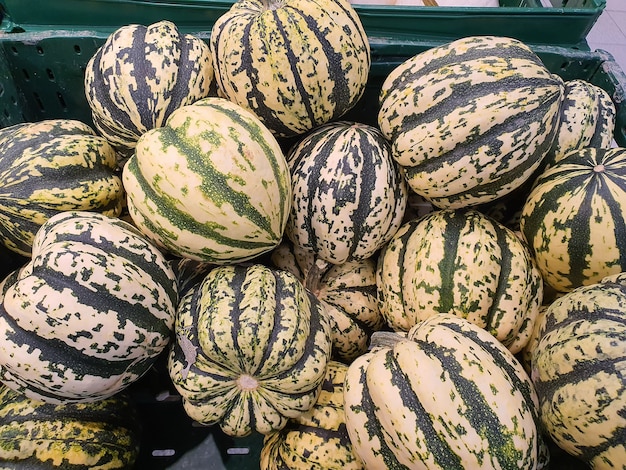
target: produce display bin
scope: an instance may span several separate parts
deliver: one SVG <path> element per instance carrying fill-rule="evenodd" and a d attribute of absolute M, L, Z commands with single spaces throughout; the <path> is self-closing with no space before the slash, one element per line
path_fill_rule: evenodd
<path fill-rule="evenodd" d="M 86 64 L 108 35 L 106 30 L 88 29 L 46 30 L 0 34 L 0 128 L 17 123 L 55 118 L 78 119 L 92 125 L 90 112 L 83 90 L 83 78 Z M 259 468 L 258 460 L 262 443 L 262 436 L 255 434 L 245 438 L 234 439 L 224 435 L 217 427 L 198 426 L 185 414 L 180 400 L 169 381 L 164 362 L 161 361 L 130 389 L 139 409 L 144 429 L 141 451 L 136 469 L 190 468 L 254 470 Z M 626 76 L 610 54 L 603 51 L 591 51 L 550 45 L 531 45 L 533 49 L 551 71 L 567 80 L 576 78 L 584 79 L 605 89 L 613 98 L 617 111 L 615 142 L 621 146 L 626 146 Z M 370 38 L 372 49 L 372 64 L 368 85 L 363 98 L 344 118 L 372 124 L 376 123 L 379 87 L 387 74 L 406 59 L 442 42 L 406 40 L 397 38 L 392 41 L 379 38 Z M 555 448 L 551 469 L 582 469 L 587 467 Z M 204 29 L 195 33 L 206 40 L 209 33 Z M 194 466 L 186 460 L 200 462 L 200 466 Z"/>
<path fill-rule="evenodd" d="M 500 0 L 500 7 L 417 7 L 402 5 L 360 5 L 353 0 L 368 36 L 394 39 L 451 40 L 462 36 L 491 34 L 511 36 L 528 43 L 586 48 L 585 38 L 605 7 L 606 0 L 549 0 L 552 7 L 546 7 L 545 0 Z M 3 30 L 28 32 L 58 29 L 100 29 L 111 30 L 128 23 L 151 23 L 167 18 L 186 31 L 208 30 L 221 15 L 233 4 L 231 0 L 59 0 L 52 2 L 45 0 L 0 0 L 0 11 Z"/>

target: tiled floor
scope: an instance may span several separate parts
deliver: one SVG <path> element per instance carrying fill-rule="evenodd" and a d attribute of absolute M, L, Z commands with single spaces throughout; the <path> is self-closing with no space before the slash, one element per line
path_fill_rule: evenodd
<path fill-rule="evenodd" d="M 591 50 L 602 49 L 611 53 L 623 70 L 626 71 L 626 0 L 606 0 L 606 7 L 586 38 Z"/>

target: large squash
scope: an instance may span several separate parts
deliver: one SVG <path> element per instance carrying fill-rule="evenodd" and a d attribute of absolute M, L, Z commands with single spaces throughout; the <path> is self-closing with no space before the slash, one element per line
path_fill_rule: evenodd
<path fill-rule="evenodd" d="M 221 266 L 213 269 L 200 284 L 188 291 L 179 304 L 175 328 L 176 339 L 169 355 L 168 369 L 174 385 L 182 397 L 185 411 L 193 419 L 205 425 L 218 424 L 228 436 L 245 436 L 255 431 L 265 434 L 283 428 L 289 418 L 295 418 L 313 406 L 319 394 L 331 352 L 330 323 L 320 303 L 293 275 L 285 271 L 272 269 L 259 264 Z"/>
<path fill-rule="evenodd" d="M 407 180 L 413 190 L 441 208 L 456 208 L 489 202 L 510 193 L 533 175 L 552 145 L 559 119 L 564 87 L 563 80 L 550 72 L 528 46 L 512 38 L 487 36 L 476 36 L 463 38 L 429 49 L 410 58 L 394 69 L 383 83 L 380 95 L 379 127 L 392 144 L 393 157 L 404 167 Z"/>
<path fill-rule="evenodd" d="M 0 460 L 2 468 L 21 469 L 36 469 L 83 470 L 87 468 L 103 470 L 131 470 L 138 456 L 142 429 L 137 408 L 129 395 L 123 392 L 109 398 L 89 403 L 69 403 L 61 405 L 51 404 L 31 399 L 6 387 L 0 387 Z"/>
<path fill-rule="evenodd" d="M 63 119 L 51 119 L 38 122 L 17 124 L 0 130 L 0 221 L 0 239 L 7 248 L 26 257 L 30 256 L 35 233 L 46 220 L 60 212 L 78 210 L 101 212 L 106 215 L 117 216 L 121 214 L 124 200 L 122 183 L 117 173 L 118 164 L 115 150 L 104 138 L 97 136 L 91 127 L 79 121 Z"/>
<path fill-rule="evenodd" d="M 287 137 L 299 135 L 343 115 L 355 105 L 364 92 L 370 68 L 370 46 L 359 17 L 348 0 L 238 0 L 212 26 L 210 42 L 219 92 L 230 100 L 254 112 L 275 135 Z"/>
<path fill-rule="evenodd" d="M 201 39 L 190 34 L 183 34 L 171 21 L 161 21 L 148 25 L 132 24 L 123 26 L 112 33 L 89 61 L 85 71 L 85 92 L 95 125 L 103 136 L 122 151 L 130 151 L 144 132 L 163 125 L 174 110 L 209 95 L 214 79 L 214 71 L 209 46 Z"/>
<path fill-rule="evenodd" d="M 151 367 L 170 341 L 174 323 L 175 310 L 178 299 L 175 276 L 163 255 L 131 225 L 119 219 L 91 212 L 64 212 L 49 219 L 37 233 L 33 245 L 32 260 L 17 272 L 8 277 L 2 288 L 4 295 L 0 310 L 0 381 L 31 398 L 52 403 L 89 402 L 112 396 L 140 378 Z"/>
<path fill-rule="evenodd" d="M 170 116 L 165 126 L 147 132 L 140 138 L 135 151 L 124 167 L 122 178 L 127 195 L 129 215 L 140 230 L 156 244 L 178 256 L 216 264 L 238 262 L 253 258 L 274 248 L 282 238 L 291 205 L 291 182 L 288 165 L 282 150 L 274 136 L 252 113 L 222 98 L 210 97 L 180 108 Z"/>

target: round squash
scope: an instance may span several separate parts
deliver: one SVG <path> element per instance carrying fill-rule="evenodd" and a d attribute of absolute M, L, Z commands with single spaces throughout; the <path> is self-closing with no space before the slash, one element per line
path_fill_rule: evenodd
<path fill-rule="evenodd" d="M 568 292 L 580 286 L 594 284 L 606 276 L 626 271 L 626 224 L 624 218 L 626 203 L 626 148 L 609 148 L 603 149 L 587 148 L 572 152 L 541 174 L 523 205 L 520 223 L 521 232 L 531 250 L 546 283 L 558 292 Z"/>
<path fill-rule="evenodd" d="M 585 462 L 594 470 L 622 468 L 626 461 L 626 379 L 624 373 L 626 349 L 626 276 L 621 273 L 614 276 L 610 276 L 595 284 L 579 287 L 565 294 L 550 304 L 538 327 L 538 340 L 531 354 L 531 374 L 539 399 L 541 420 L 547 433 L 558 446 L 569 454 Z"/>
<path fill-rule="evenodd" d="M 285 230 L 286 236 L 296 245 L 312 253 L 318 258 L 332 264 L 341 264 L 349 261 L 369 258 L 389 240 L 401 225 L 407 203 L 408 193 L 405 181 L 397 165 L 393 160 L 388 143 L 377 128 L 354 122 L 339 121 L 320 126 L 301 140 L 287 155 L 292 180 L 293 202 Z"/>
<path fill-rule="evenodd" d="M 117 174 L 118 164 L 115 150 L 104 138 L 97 136 L 91 127 L 79 121 L 63 119 L 51 119 L 38 122 L 17 124 L 0 130 L 0 239 L 2 244 L 14 252 L 26 257 L 30 257 L 33 240 L 37 231 L 44 222 L 54 215 L 66 211 L 95 211 L 111 216 L 121 215 L 124 199 L 124 193 L 121 180 Z"/>
<path fill-rule="evenodd" d="M 555 137 L 563 95 L 563 80 L 548 71 L 537 55 L 526 45 L 512 38 L 488 36 L 476 36 L 462 38 L 427 50 L 408 59 L 393 70 L 384 81 L 380 93 L 379 127 L 392 144 L 392 153 L 397 162 L 403 166 L 409 186 L 439 208 L 458 208 L 490 202 L 509 193 L 531 177 L 549 150 Z"/>
<path fill-rule="evenodd" d="M 30 398 L 50 403 L 91 402 L 112 396 L 140 378 L 151 367 L 170 341 L 178 298 L 175 277 L 164 256 L 131 225 L 119 219 L 91 212 L 64 212 L 49 219 L 37 233 L 33 245 L 33 258 L 3 285 L 4 298 L 0 308 L 0 382 Z"/>
<path fill-rule="evenodd" d="M 365 468 L 353 451 L 346 428 L 343 406 L 344 395 L 343 394 L 347 365 L 332 360 L 328 365 L 320 395 L 312 408 L 298 417 L 290 420 L 284 429 L 265 435 L 260 457 L 260 470 L 364 470 Z"/>
<path fill-rule="evenodd" d="M 358 358 L 349 366 L 344 387 L 344 406 L 346 425 L 354 450 L 368 470 L 401 469 L 535 469 L 540 463 L 541 438 L 538 428 L 537 396 L 529 377 L 511 353 L 490 334 L 468 321 L 450 314 L 435 315 L 415 326 L 404 339 L 400 335 L 390 346 L 378 346 Z"/>
<path fill-rule="evenodd" d="M 238 262 L 251 259 L 271 250 L 281 241 L 291 205 L 291 182 L 288 165 L 281 148 L 273 135 L 253 114 L 222 98 L 210 97 L 180 108 L 170 116 L 165 126 L 146 132 L 138 141 L 135 153 L 124 166 L 122 178 L 127 195 L 128 211 L 134 223 L 155 244 L 177 256 L 217 264 Z"/>
<path fill-rule="evenodd" d="M 72 403 L 56 405 L 31 399 L 6 387 L 0 387 L 0 459 L 3 468 L 22 469 L 42 469 L 83 470 L 87 468 L 106 470 L 131 470 L 139 454 L 141 425 L 136 407 L 128 395 L 121 393 L 109 398 L 90 403 Z"/>
<path fill-rule="evenodd" d="M 258 264 L 220 266 L 210 271 L 203 281 L 183 297 L 178 308 L 175 329 L 176 338 L 169 355 L 168 369 L 174 385 L 182 398 L 185 411 L 193 420 L 206 425 L 218 424 L 228 436 L 245 436 L 255 431 L 266 434 L 284 427 L 289 418 L 295 418 L 313 406 L 320 392 L 331 353 L 330 323 L 319 301 L 290 273 Z"/>
<path fill-rule="evenodd" d="M 349 261 L 343 264 L 320 267 L 313 255 L 287 241 L 283 241 L 271 254 L 271 260 L 274 266 L 294 274 L 321 302 L 330 320 L 332 335 L 332 353 L 334 359 L 347 363 L 367 351 L 372 333 L 381 329 L 387 324 L 379 309 L 377 300 L 376 263 L 372 258 L 356 261 Z"/>
<path fill-rule="evenodd" d="M 450 312 L 466 319 L 491 333 L 514 353 L 518 353 L 528 340 L 543 298 L 543 281 L 528 248 L 514 232 L 492 219 L 473 209 L 443 209 L 405 223 L 381 252 L 377 270 L 377 281 L 380 309 L 390 327 L 399 331 L 407 331 L 419 322 L 437 314 Z"/>
<path fill-rule="evenodd" d="M 364 92 L 370 68 L 370 49 L 368 40 L 358 15 L 348 0 L 239 0 L 212 25 L 210 42 L 218 91 L 223 96 L 256 114 L 276 136 L 289 137 L 300 135 L 343 115 L 355 105 Z"/>
<path fill-rule="evenodd" d="M 85 92 L 95 126 L 105 138 L 122 151 L 132 150 L 140 136 L 148 130 L 162 126 L 174 110 L 202 98 L 209 96 L 214 79 L 214 70 L 209 46 L 201 39 L 190 34 L 182 34 L 171 21 L 160 21 L 147 26 L 136 24 L 122 26 L 112 33 L 90 59 L 85 69 Z"/>

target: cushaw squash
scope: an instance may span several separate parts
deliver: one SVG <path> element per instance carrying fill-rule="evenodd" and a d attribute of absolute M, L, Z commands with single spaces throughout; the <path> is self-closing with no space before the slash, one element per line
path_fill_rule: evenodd
<path fill-rule="evenodd" d="M 234 2 L 231 8 L 217 19 L 211 30 L 210 42 L 218 91 L 223 96 L 256 114 L 275 135 L 282 137 L 297 136 L 342 116 L 355 105 L 365 90 L 371 62 L 369 42 L 357 13 L 348 0 L 240 0 Z"/>
<path fill-rule="evenodd" d="M 88 403 L 51 404 L 31 399 L 6 387 L 0 386 L 0 466 L 17 470 L 39 469 L 83 470 L 87 468 L 101 470 L 132 470 L 139 454 L 142 429 L 137 409 L 129 394 L 122 392 L 110 398 Z"/>
<path fill-rule="evenodd" d="M 624 372 L 626 353 L 626 272 L 602 278 L 598 283 L 577 288 L 565 294 L 550 304 L 538 325 L 538 339 L 531 353 L 531 375 L 539 399 L 541 420 L 547 433 L 561 449 L 583 461 L 596 470 L 622 468 L 626 465 L 626 379 Z"/>
<path fill-rule="evenodd" d="M 246 436 L 254 431 L 264 434 L 283 428 L 289 418 L 295 418 L 313 406 L 320 392 L 331 353 L 330 323 L 320 302 L 290 273 L 258 264 L 218 266 L 209 272 L 202 282 L 187 292 L 179 304 L 175 327 L 175 341 L 170 351 L 168 365 L 169 374 L 183 401 L 184 410 L 193 420 L 206 425 L 218 424 L 228 436 Z"/>
<path fill-rule="evenodd" d="M 193 35 L 180 32 L 175 24 L 169 21 L 160 21 L 149 25 L 131 24 L 120 27 L 110 35 L 89 61 L 85 71 L 85 92 L 95 125 L 101 134 L 117 148 L 126 153 L 132 150 L 140 136 L 148 130 L 162 126 L 173 111 L 180 107 L 194 102 L 209 95 L 214 81 L 214 71 L 209 46 L 201 39 Z"/>
<path fill-rule="evenodd" d="M 491 335 L 467 320 L 448 314 L 440 314 L 419 323 L 405 336 L 399 333 L 386 344 L 373 347 L 371 351 L 357 358 L 347 369 L 344 392 L 344 406 L 346 425 L 355 452 L 369 470 L 402 469 L 533 469 L 543 467 L 547 459 L 538 427 L 537 397 L 531 380 L 514 356 Z"/>
<path fill-rule="evenodd" d="M 91 127 L 79 121 L 66 119 L 51 119 L 38 122 L 21 123 L 0 130 L 0 217 L 0 239 L 5 246 L 14 252 L 29 257 L 35 233 L 46 220 L 60 212 L 78 210 L 93 211 L 116 217 L 121 214 L 124 201 L 124 193 L 121 181 L 117 173 L 118 164 L 115 150 L 103 137 L 97 136 Z"/>
<path fill-rule="evenodd" d="M 100 400 L 120 392 L 147 372 L 171 340 L 178 297 L 175 276 L 162 253 L 129 224 L 119 219 L 91 212 L 64 212 L 49 219 L 37 233 L 33 245 L 33 255 L 30 262 L 6 279 L 2 289 L 4 297 L 0 309 L 0 381 L 31 398 L 51 403 L 90 402 Z"/>

